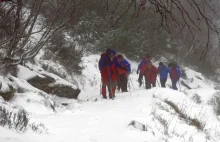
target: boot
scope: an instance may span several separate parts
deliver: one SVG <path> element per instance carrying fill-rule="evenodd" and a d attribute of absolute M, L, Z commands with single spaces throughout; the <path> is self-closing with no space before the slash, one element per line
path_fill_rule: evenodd
<path fill-rule="evenodd" d="M 115 98 L 115 94 L 114 93 L 113 98 Z"/>
<path fill-rule="evenodd" d="M 107 97 L 105 96 L 101 97 L 104 99 L 107 99 Z"/>
<path fill-rule="evenodd" d="M 143 86 L 142 85 L 142 83 L 139 83 L 139 87 Z"/>

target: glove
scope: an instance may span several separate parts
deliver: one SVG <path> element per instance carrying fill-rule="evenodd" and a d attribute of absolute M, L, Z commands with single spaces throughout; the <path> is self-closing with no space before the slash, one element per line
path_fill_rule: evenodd
<path fill-rule="evenodd" d="M 139 70 L 137 70 L 136 73 L 139 74 Z"/>
<path fill-rule="evenodd" d="M 128 71 L 129 70 L 125 67 L 121 67 L 122 70 Z"/>

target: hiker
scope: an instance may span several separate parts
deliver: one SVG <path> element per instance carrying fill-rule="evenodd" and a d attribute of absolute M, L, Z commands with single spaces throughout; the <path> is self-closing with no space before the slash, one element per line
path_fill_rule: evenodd
<path fill-rule="evenodd" d="M 102 86 L 101 93 L 104 99 L 107 99 L 106 92 L 106 86 L 107 86 L 109 94 L 109 98 L 112 99 L 115 97 L 115 91 L 117 82 L 116 69 L 116 64 L 115 66 L 116 59 L 115 54 L 116 56 L 116 51 L 112 49 L 107 49 L 105 53 L 101 54 L 101 57 L 99 61 L 99 69 L 101 74 L 102 82 Z"/>
<path fill-rule="evenodd" d="M 144 74 L 146 82 L 145 85 L 146 83 L 146 89 L 150 89 L 152 84 L 153 87 L 157 86 L 156 85 L 156 79 L 158 72 L 157 68 L 153 65 L 152 66 L 152 62 L 149 61 L 147 65 L 147 68 L 145 69 Z"/>
<path fill-rule="evenodd" d="M 173 90 L 177 90 L 177 86 L 176 85 L 180 78 L 181 74 L 180 70 L 176 63 L 169 63 L 168 67 L 170 68 L 170 75 L 172 83 L 172 88 Z"/>
<path fill-rule="evenodd" d="M 167 79 L 168 73 L 170 72 L 170 68 L 168 68 L 165 64 L 164 66 L 163 62 L 160 62 L 159 65 L 158 69 L 160 77 L 160 79 L 161 87 L 165 88 L 167 86 L 165 86 Z"/>
<path fill-rule="evenodd" d="M 142 83 L 143 80 L 144 72 L 147 67 L 147 64 L 150 60 L 150 56 L 147 54 L 146 54 L 140 63 L 139 63 L 137 71 L 137 74 L 139 74 L 138 83 L 139 81 L 139 86 L 141 86 L 143 82 Z M 140 69 L 140 74 L 139 72 Z M 146 83 L 146 80 L 145 81 Z"/>
<path fill-rule="evenodd" d="M 120 53 L 118 56 L 117 54 L 117 61 L 119 65 L 117 68 L 118 78 L 118 90 L 122 89 L 120 90 L 123 92 L 128 92 L 127 89 L 128 77 L 131 72 L 131 70 L 130 63 L 125 59 L 123 57 Z"/>

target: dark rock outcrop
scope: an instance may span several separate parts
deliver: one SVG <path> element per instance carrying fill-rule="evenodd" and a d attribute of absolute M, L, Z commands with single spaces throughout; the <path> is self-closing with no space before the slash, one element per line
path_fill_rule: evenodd
<path fill-rule="evenodd" d="M 75 89 L 74 87 L 63 84 L 53 84 L 57 81 L 55 79 L 49 76 L 45 76 L 44 74 L 44 77 L 36 76 L 35 77 L 28 80 L 29 83 L 33 86 L 49 94 L 58 95 L 56 96 L 63 97 L 72 98 L 77 99 L 78 95 L 80 94 L 81 90 L 77 88 Z M 54 85 L 51 85 L 52 84 Z"/>
<path fill-rule="evenodd" d="M 0 96 L 2 96 L 5 101 L 8 101 L 15 95 L 16 89 L 11 86 L 9 86 L 10 89 L 4 92 L 0 91 Z"/>
<path fill-rule="evenodd" d="M 129 126 L 132 126 L 137 129 L 144 131 L 148 131 L 147 126 L 137 121 L 133 120 L 129 123 Z"/>

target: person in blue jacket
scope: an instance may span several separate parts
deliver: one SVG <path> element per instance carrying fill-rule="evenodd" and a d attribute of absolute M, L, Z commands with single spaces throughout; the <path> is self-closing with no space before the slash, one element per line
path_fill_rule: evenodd
<path fill-rule="evenodd" d="M 168 67 L 170 68 L 170 75 L 172 83 L 172 89 L 174 90 L 178 90 L 177 86 L 176 85 L 180 78 L 181 74 L 180 69 L 177 65 L 176 63 L 169 63 Z"/>
<path fill-rule="evenodd" d="M 160 77 L 160 79 L 161 87 L 165 88 L 166 86 L 165 85 L 167 80 L 168 74 L 171 70 L 171 69 L 167 67 L 167 66 L 162 63 L 164 62 L 160 62 L 159 65 L 158 69 Z"/>
<path fill-rule="evenodd" d="M 125 59 L 124 58 L 120 53 L 118 56 L 117 54 L 117 62 L 116 64 L 118 81 L 118 87 L 119 91 L 121 89 L 122 92 L 128 92 L 127 90 L 128 76 L 131 72 L 131 70 L 130 63 Z"/>

